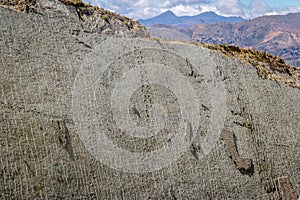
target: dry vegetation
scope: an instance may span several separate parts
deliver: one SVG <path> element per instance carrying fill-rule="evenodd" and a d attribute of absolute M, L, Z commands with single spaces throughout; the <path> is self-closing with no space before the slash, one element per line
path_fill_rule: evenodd
<path fill-rule="evenodd" d="M 83 0 L 59 0 L 62 2 L 67 5 L 78 6 L 84 6 L 85 4 L 81 1 Z"/>
<path fill-rule="evenodd" d="M 3 6 L 8 7 L 8 8 L 22 12 L 28 12 L 30 8 L 34 8 L 37 2 L 36 0 L 5 0 L 2 2 L 0 2 L 0 5 Z M 83 0 L 58 0 L 60 1 L 66 5 L 70 5 L 78 7 L 79 6 L 85 6 L 85 4 L 81 1 Z"/>
<path fill-rule="evenodd" d="M 236 58 L 241 61 L 252 65 L 256 67 L 258 75 L 264 79 L 269 79 L 274 81 L 283 83 L 296 88 L 300 88 L 300 67 L 295 67 L 285 63 L 284 59 L 281 58 L 268 53 L 255 50 L 251 49 L 245 49 L 230 45 L 223 44 L 219 45 L 192 41 L 189 44 L 203 47 L 215 51 L 232 59 Z M 186 44 L 186 41 L 176 41 L 165 39 L 158 38 L 154 37 L 151 37 L 150 40 L 158 42 L 173 42 Z"/>
<path fill-rule="evenodd" d="M 66 5 L 68 5 L 76 7 L 78 15 L 81 20 L 91 25 L 88 26 L 93 27 L 98 25 L 95 24 L 99 24 L 99 20 L 101 19 L 105 21 L 106 25 L 102 26 L 102 28 L 100 28 L 100 32 L 112 33 L 116 33 L 122 29 L 123 31 L 127 30 L 131 31 L 135 31 L 139 30 L 145 33 L 141 33 L 141 34 L 145 34 L 147 32 L 146 29 L 137 22 L 129 18 L 96 6 L 92 6 L 88 4 L 84 4 L 81 0 L 58 0 L 60 1 Z"/>
<path fill-rule="evenodd" d="M 218 52 L 232 58 L 236 58 L 242 61 L 250 64 L 256 67 L 258 73 L 262 78 L 266 78 L 284 83 L 293 87 L 300 88 L 300 69 L 286 64 L 283 59 L 264 52 L 262 52 L 250 49 L 243 49 L 235 46 L 227 45 L 218 45 L 203 43 L 192 43 L 198 45 L 199 45 Z M 146 29 L 137 22 L 131 19 L 95 6 L 88 5 L 83 3 L 82 0 L 58 0 L 67 5 L 76 7 L 79 18 L 93 27 L 95 22 L 100 19 L 104 20 L 105 24 L 100 28 L 99 32 L 103 32 L 116 33 L 122 29 L 125 31 L 127 30 L 132 31 L 140 30 L 140 35 L 148 36 Z M 36 1 L 28 0 L 11 0 L 7 1 L 3 1 L 0 5 L 22 12 L 30 12 L 35 10 Z M 153 39 L 157 41 L 161 39 Z"/>
<path fill-rule="evenodd" d="M 5 7 L 21 12 L 31 12 L 31 11 L 35 12 L 35 6 L 36 2 L 35 1 L 25 0 L 5 0 L 2 2 L 0 2 L 0 6 Z"/>
<path fill-rule="evenodd" d="M 129 18 L 107 10 L 98 7 L 83 3 L 83 0 L 57 0 L 59 1 L 67 6 L 68 10 L 69 8 L 74 7 L 79 18 L 85 29 L 87 29 L 92 33 L 120 34 L 131 34 L 129 35 L 148 37 L 149 35 L 145 27 L 142 26 L 137 22 Z M 19 12 L 43 13 L 43 6 L 40 5 L 44 3 L 42 1 L 30 0 L 5 0 L 2 2 L 0 2 L 0 6 L 15 10 Z"/>
<path fill-rule="evenodd" d="M 278 81 L 286 84 L 300 89 L 300 68 L 294 67 L 287 64 L 285 62 L 282 58 L 263 52 L 258 51 L 251 49 L 244 49 L 234 46 L 222 44 L 223 45 L 218 45 L 202 43 L 196 43 L 209 49 L 214 50 L 231 58 L 236 58 L 242 61 L 250 64 L 256 67 L 259 75 L 263 78 L 267 78 L 271 80 Z"/>

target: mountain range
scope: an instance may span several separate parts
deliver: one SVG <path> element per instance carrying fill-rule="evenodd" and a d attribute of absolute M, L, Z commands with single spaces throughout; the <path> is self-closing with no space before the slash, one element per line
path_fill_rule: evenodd
<path fill-rule="evenodd" d="M 190 18 L 178 17 L 180 18 L 179 22 L 174 21 L 175 17 L 169 18 L 167 17 L 172 15 L 168 12 L 156 17 L 141 22 L 147 24 L 147 28 L 151 35 L 152 36 L 161 38 L 181 40 L 193 40 L 199 42 L 218 44 L 225 44 L 234 45 L 242 48 L 260 50 L 281 57 L 289 64 L 296 66 L 300 66 L 300 13 L 292 13 L 285 15 L 280 15 L 264 16 L 248 20 L 244 20 L 241 18 L 228 18 L 217 15 L 211 12 L 201 14 Z M 191 25 L 192 24 L 190 20 L 184 21 L 184 19 L 200 19 L 200 16 L 212 16 L 207 20 L 199 21 L 199 23 Z M 162 16 L 165 16 L 165 20 L 163 24 L 159 23 Z"/>
<path fill-rule="evenodd" d="M 239 22 L 244 21 L 244 19 L 240 17 L 226 17 L 215 14 L 217 13 L 211 12 L 205 12 L 198 15 L 192 16 L 177 16 L 171 11 L 167 11 L 165 12 L 152 18 L 143 20 L 143 19 L 139 20 L 139 21 L 142 25 L 147 26 L 155 24 L 158 24 L 171 25 L 176 27 L 187 28 L 193 25 L 206 23 L 204 24 L 213 24 L 221 22 Z"/>

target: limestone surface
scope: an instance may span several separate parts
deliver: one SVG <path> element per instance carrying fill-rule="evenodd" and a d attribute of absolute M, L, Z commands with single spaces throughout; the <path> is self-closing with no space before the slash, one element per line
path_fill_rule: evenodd
<path fill-rule="evenodd" d="M 21 12 L 6 5 L 0 7 L 0 192 L 0 199 L 273 199 L 298 199 L 300 191 L 300 89 L 283 83 L 261 78 L 254 66 L 197 45 L 172 41 L 167 42 L 149 38 L 143 29 L 127 29 L 113 34 L 96 30 L 93 23 L 86 24 L 73 12 L 76 7 L 48 0 L 35 7 L 37 12 Z"/>

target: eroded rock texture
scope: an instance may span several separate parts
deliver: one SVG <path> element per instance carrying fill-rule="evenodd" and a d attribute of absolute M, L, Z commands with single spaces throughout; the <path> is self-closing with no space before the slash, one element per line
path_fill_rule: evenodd
<path fill-rule="evenodd" d="M 6 3 L 0 7 L 0 171 L 0 199 L 36 199 L 40 198 L 59 199 L 164 199 L 268 199 L 295 198 L 300 193 L 300 143 L 300 89 L 274 81 L 260 78 L 255 67 L 232 58 L 226 57 L 203 47 L 177 42 L 166 42 L 144 38 L 132 38 L 136 36 L 148 36 L 142 28 L 128 28 L 129 24 L 113 30 L 114 35 L 101 33 L 90 16 L 94 16 L 97 23 L 110 27 L 104 22 L 113 18 L 99 17 L 92 14 L 97 8 L 88 7 L 84 10 L 73 5 L 66 5 L 61 2 L 48 0 L 30 4 L 26 12 L 13 9 Z M 120 162 L 104 163 L 98 156 L 108 159 L 114 155 L 115 151 L 100 156 L 101 146 L 89 146 L 108 138 L 120 149 L 126 149 L 128 154 L 145 152 L 145 162 L 153 157 L 148 152 L 153 152 L 158 149 L 164 149 L 162 155 L 173 155 L 171 150 L 176 151 L 182 147 L 171 148 L 177 136 L 182 139 L 186 134 L 185 124 L 189 124 L 190 141 L 186 148 L 174 161 L 162 168 L 151 163 L 147 166 L 132 163 L 128 163 L 132 168 L 125 171 L 110 166 L 126 163 L 125 156 L 120 156 Z M 222 129 L 231 131 L 223 142 L 220 137 Z M 127 172 L 136 168 L 150 170 L 139 173 Z M 141 137 L 136 130 L 145 130 L 149 137 Z M 128 123 L 121 124 L 124 113 L 130 117 Z M 249 168 L 253 168 L 250 175 L 240 172 Z M 157 163 L 164 163 L 169 157 L 162 157 Z M 123 105 L 129 106 L 122 113 L 119 109 Z M 186 94 L 194 94 L 196 98 L 186 98 Z M 91 22 L 84 24 L 85 18 L 90 18 Z M 106 135 L 102 138 L 97 137 L 100 132 Z M 159 170 L 151 171 L 149 167 L 157 167 Z M 80 9 L 84 14 L 77 15 Z M 193 153 L 189 150 L 192 145 Z M 211 134 L 216 137 L 207 137 Z"/>

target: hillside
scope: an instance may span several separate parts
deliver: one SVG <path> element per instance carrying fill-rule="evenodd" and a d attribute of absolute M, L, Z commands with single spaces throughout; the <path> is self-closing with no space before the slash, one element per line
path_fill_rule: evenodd
<path fill-rule="evenodd" d="M 300 13 L 294 13 L 281 16 L 265 16 L 237 23 L 223 23 L 210 25 L 206 24 L 196 25 L 190 28 L 193 33 L 192 38 L 197 41 L 216 44 L 226 44 L 238 46 L 242 48 L 249 48 L 270 53 L 283 58 L 288 63 L 295 66 L 300 66 L 300 21 L 298 20 L 300 17 Z"/>
<path fill-rule="evenodd" d="M 20 0 L 5 0 L 0 3 L 0 191 L 0 199 L 225 199 L 298 199 L 300 192 L 300 100 L 300 69 L 288 65 L 280 58 L 263 52 L 226 45 L 215 45 L 196 42 L 183 42 L 151 38 L 145 28 L 131 19 L 103 9 L 84 4 L 76 0 L 44 0 L 40 1 Z M 182 29 L 175 29 L 180 33 L 189 34 Z"/>
<path fill-rule="evenodd" d="M 186 41 L 190 41 L 192 37 L 193 33 L 193 32 L 188 29 L 184 28 L 179 28 L 174 26 L 168 25 L 158 24 L 154 24 L 156 25 L 151 25 L 147 26 L 147 30 L 153 38 L 154 37 L 165 39 L 175 40 Z"/>
<path fill-rule="evenodd" d="M 106 10 L 98 7 L 85 4 L 80 0 L 59 0 L 67 6 L 62 6 L 61 4 L 57 4 L 57 0 L 34 1 L 24 0 L 4 0 L 0 2 L 1 7 L 10 9 L 25 13 L 30 13 L 50 16 L 51 15 L 56 18 L 60 17 L 68 17 L 73 20 L 79 20 L 84 30 L 91 33 L 119 34 L 124 35 L 130 35 L 136 37 L 145 37 L 149 36 L 149 34 L 144 27 L 137 22 L 127 17 Z"/>
<path fill-rule="evenodd" d="M 253 19 L 254 20 L 246 20 L 239 22 L 232 23 L 228 22 L 218 23 L 214 23 L 210 20 L 206 21 L 204 20 L 194 21 L 191 23 L 188 18 L 177 18 L 173 13 L 167 12 L 161 17 L 159 16 L 146 21 L 147 28 L 151 36 L 166 39 L 171 39 L 188 41 L 192 40 L 200 42 L 215 44 L 224 44 L 236 46 L 247 49 L 248 48 L 265 52 L 281 57 L 289 64 L 295 66 L 300 66 L 300 28 L 299 21 L 300 13 L 293 13 L 286 15 L 265 16 Z M 201 15 L 211 15 L 211 13 L 205 13 Z M 164 18 L 171 19 L 164 21 Z M 196 25 L 190 26 L 195 23 L 199 23 Z M 168 17 L 168 15 L 172 16 L 174 17 Z"/>

